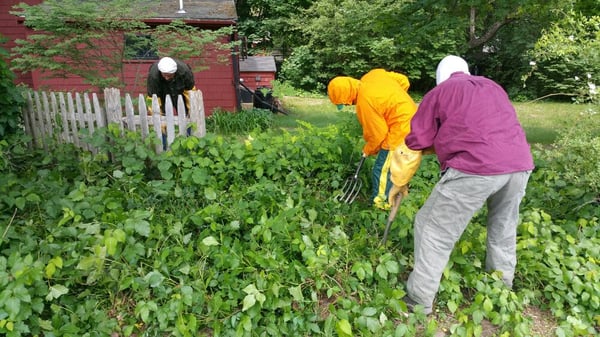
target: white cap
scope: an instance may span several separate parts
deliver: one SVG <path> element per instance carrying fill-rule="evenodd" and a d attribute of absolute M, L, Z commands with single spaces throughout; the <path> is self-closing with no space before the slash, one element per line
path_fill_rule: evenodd
<path fill-rule="evenodd" d="M 458 72 L 462 72 L 466 74 L 470 74 L 468 65 L 466 61 L 460 57 L 452 55 L 448 55 L 442 59 L 438 65 L 436 72 L 436 84 L 438 85 L 449 78 L 453 73 Z"/>
<path fill-rule="evenodd" d="M 163 73 L 167 73 L 171 74 L 176 72 L 177 70 L 177 65 L 175 61 L 172 58 L 168 57 L 163 57 L 158 63 L 158 67 L 159 71 Z"/>

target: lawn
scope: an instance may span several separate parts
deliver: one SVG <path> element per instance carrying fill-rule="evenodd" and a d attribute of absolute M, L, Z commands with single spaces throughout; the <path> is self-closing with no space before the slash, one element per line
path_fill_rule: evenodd
<path fill-rule="evenodd" d="M 587 104 L 580 104 L 545 102 L 519 102 L 514 104 L 520 120 L 526 132 L 528 141 L 533 144 L 548 145 L 555 141 L 558 135 L 567 128 L 577 124 L 584 116 L 589 115 L 590 111 L 600 111 L 600 107 Z M 278 115 L 276 122 L 277 126 L 285 128 L 292 128 L 297 126 L 297 120 L 308 122 L 316 126 L 324 126 L 337 123 L 341 116 L 334 105 L 330 103 L 327 97 L 303 97 L 285 96 L 282 100 L 285 109 L 289 115 Z M 342 111 L 354 111 L 354 107 L 347 107 Z M 600 125 L 597 130 L 600 132 Z"/>

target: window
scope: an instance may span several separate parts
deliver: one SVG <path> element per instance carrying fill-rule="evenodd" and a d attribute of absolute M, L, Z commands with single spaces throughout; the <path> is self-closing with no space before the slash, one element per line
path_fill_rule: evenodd
<path fill-rule="evenodd" d="M 125 34 L 125 59 L 142 60 L 149 60 L 158 59 L 157 51 L 153 45 L 151 35 L 133 34 Z"/>

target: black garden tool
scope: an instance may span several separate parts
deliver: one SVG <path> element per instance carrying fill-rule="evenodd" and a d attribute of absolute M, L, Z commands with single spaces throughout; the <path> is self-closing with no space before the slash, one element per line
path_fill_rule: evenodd
<path fill-rule="evenodd" d="M 362 156 L 359 162 L 355 172 L 352 176 L 348 177 L 343 185 L 341 194 L 337 195 L 336 198 L 338 201 L 350 204 L 355 200 L 359 193 L 362 186 L 362 182 L 358 176 L 361 168 L 366 158 L 365 156 Z"/>
<path fill-rule="evenodd" d="M 384 232 L 383 237 L 381 243 L 383 245 L 386 243 L 388 234 L 392 223 L 394 220 L 397 212 L 399 208 L 401 202 L 404 196 L 402 193 L 398 193 L 395 198 L 394 204 L 390 210 L 390 212 Z"/>

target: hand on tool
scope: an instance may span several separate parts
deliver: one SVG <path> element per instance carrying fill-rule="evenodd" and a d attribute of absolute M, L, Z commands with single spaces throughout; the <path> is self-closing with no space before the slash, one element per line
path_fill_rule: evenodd
<path fill-rule="evenodd" d="M 408 194 L 408 185 L 399 186 L 395 185 L 393 185 L 390 190 L 389 193 L 389 199 L 388 201 L 391 207 L 393 208 L 398 198 L 396 197 L 402 194 L 402 197 L 406 197 Z"/>

